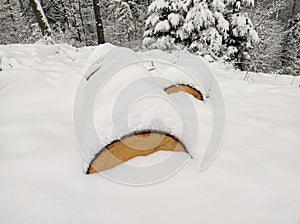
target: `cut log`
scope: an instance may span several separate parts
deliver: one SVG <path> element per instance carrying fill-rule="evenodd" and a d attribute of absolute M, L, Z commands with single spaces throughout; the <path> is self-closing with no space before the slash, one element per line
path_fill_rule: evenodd
<path fill-rule="evenodd" d="M 135 133 L 125 136 L 120 140 L 117 140 L 111 143 L 102 149 L 100 151 L 91 162 L 89 167 L 87 171 L 87 174 L 97 173 L 114 167 L 127 161 L 135 157 L 140 156 L 146 156 L 155 152 L 162 150 L 166 151 L 187 152 L 184 145 L 175 137 L 169 134 L 157 131 L 144 131 L 146 132 Z"/>
<path fill-rule="evenodd" d="M 168 93 L 169 94 L 180 92 L 180 91 L 185 92 L 193 96 L 197 99 L 201 101 L 203 101 L 203 96 L 201 92 L 193 87 L 190 86 L 185 84 L 176 84 L 178 85 L 173 85 L 164 89 L 164 91 Z"/>

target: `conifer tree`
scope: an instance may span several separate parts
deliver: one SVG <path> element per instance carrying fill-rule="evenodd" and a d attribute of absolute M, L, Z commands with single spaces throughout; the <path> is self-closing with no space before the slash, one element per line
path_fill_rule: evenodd
<path fill-rule="evenodd" d="M 144 36 L 144 45 L 149 48 L 158 48 L 164 50 L 170 50 L 175 49 L 182 45 L 192 52 L 202 55 L 208 54 L 220 57 L 224 55 L 228 55 L 228 59 L 240 63 L 244 64 L 245 60 L 249 59 L 249 51 L 253 46 L 254 43 L 258 40 L 258 36 L 250 19 L 247 14 L 242 9 L 253 5 L 253 0 L 155 0 L 149 7 L 149 16 L 146 22 L 146 30 Z"/>
<path fill-rule="evenodd" d="M 290 21 L 286 31 L 283 43 L 282 62 L 283 67 L 284 65 L 284 72 L 287 74 L 296 75 L 300 75 L 300 13 L 299 13 L 292 19 Z"/>
<path fill-rule="evenodd" d="M 258 34 L 255 30 L 251 20 L 248 16 L 248 14 L 242 11 L 243 8 L 253 6 L 254 3 L 253 0 L 228 0 L 225 11 L 225 17 L 229 22 L 229 35 L 225 42 L 227 50 L 227 54 L 230 60 L 237 62 L 237 66 L 244 71 L 248 66 L 248 62 L 250 59 L 249 50 L 253 48 L 253 44 L 259 40 Z"/>
<path fill-rule="evenodd" d="M 200 0 L 195 0 L 189 10 L 185 19 L 184 26 L 184 30 L 186 33 L 185 38 L 186 36 L 188 49 L 195 53 L 203 55 L 207 54 L 211 54 L 219 56 L 221 55 L 223 48 L 223 43 L 227 36 L 227 32 L 229 28 L 229 22 L 224 18 L 223 14 L 225 7 L 224 0 L 214 0 L 210 1 Z"/>
<path fill-rule="evenodd" d="M 121 0 L 113 0 L 108 10 L 112 13 L 109 15 L 109 19 L 111 19 L 115 22 L 115 26 L 114 29 L 115 33 L 116 41 L 114 41 L 116 44 L 121 45 L 130 40 L 130 37 L 133 32 L 134 28 L 133 21 L 133 16 L 130 7 L 128 3 Z"/>
<path fill-rule="evenodd" d="M 183 34 L 183 25 L 184 19 L 187 9 L 185 2 L 178 0 L 154 0 L 149 7 L 148 14 L 149 16 L 146 22 L 146 30 L 144 34 L 144 38 L 143 42 L 144 46 L 150 49 L 154 49 L 156 48 L 164 50 L 171 50 L 180 48 L 182 46 Z"/>

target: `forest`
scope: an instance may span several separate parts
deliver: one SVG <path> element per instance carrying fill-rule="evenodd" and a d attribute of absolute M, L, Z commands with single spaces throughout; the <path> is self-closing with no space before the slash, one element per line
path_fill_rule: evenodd
<path fill-rule="evenodd" d="M 300 0 L 294 0 L 52 0 L 6 0 L 1 2 L 0 13 L 1 22 L 0 31 L 0 44 L 8 44 L 19 43 L 23 44 L 34 43 L 43 43 L 47 44 L 64 43 L 77 47 L 98 45 L 107 42 L 120 46 L 128 47 L 135 50 L 154 49 L 159 49 L 167 51 L 178 50 L 185 50 L 201 56 L 209 55 L 216 60 L 233 62 L 240 70 L 248 70 L 256 72 L 263 72 L 293 75 L 299 75 L 300 65 Z"/>

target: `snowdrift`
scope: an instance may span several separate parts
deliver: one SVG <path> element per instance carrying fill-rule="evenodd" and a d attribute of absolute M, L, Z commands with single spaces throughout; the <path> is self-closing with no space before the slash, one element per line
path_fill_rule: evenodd
<path fill-rule="evenodd" d="M 131 181 L 134 182 L 135 170 L 129 170 L 128 164 L 139 166 L 143 171 L 145 163 L 152 164 L 153 160 L 165 159 L 169 152 L 161 150 L 143 157 L 136 157 L 111 169 L 99 172 L 103 175 L 85 175 L 81 168 L 82 158 L 74 135 L 72 113 L 77 89 L 84 73 L 108 49 L 109 45 L 76 49 L 66 45 L 45 46 L 41 45 L 9 45 L 0 47 L 1 68 L 0 79 L 0 222 L 13 224 L 26 223 L 36 224 L 45 223 L 69 223 L 80 224 L 85 223 L 138 224 L 167 223 L 180 224 L 184 223 L 193 224 L 203 223 L 218 224 L 224 223 L 241 224 L 265 223 L 280 224 L 290 224 L 299 223 L 300 199 L 300 150 L 300 107 L 299 76 L 291 86 L 293 77 L 251 73 L 248 80 L 244 81 L 245 73 L 234 70 L 232 66 L 216 62 L 209 65 L 210 70 L 215 74 L 223 94 L 226 107 L 226 131 L 221 150 L 213 164 L 204 172 L 199 172 L 199 164 L 210 138 L 212 126 L 211 95 L 207 99 L 206 85 L 202 84 L 203 102 L 181 92 L 168 95 L 162 90 L 171 84 L 186 82 L 174 73 L 158 73 L 158 75 L 176 77 L 175 82 L 168 78 L 166 82 L 155 83 L 154 87 L 162 96 L 177 102 L 181 100 L 180 106 L 187 101 L 194 103 L 198 117 L 199 135 L 197 149 L 182 169 L 170 178 L 155 184 L 138 187 L 134 187 L 109 181 L 106 177 L 126 172 L 133 175 Z M 139 120 L 150 117 L 153 112 L 140 109 L 132 118 L 132 131 L 136 128 Z M 172 158 L 178 164 L 191 156 L 186 152 L 175 152 Z M 163 126 L 160 118 L 152 121 L 152 125 L 160 127 L 172 126 L 172 120 Z M 155 67 L 150 73 L 155 73 L 159 68 L 154 60 L 154 67 L 150 61 L 146 63 L 146 70 Z M 108 133 L 102 141 L 107 145 L 116 137 Z M 157 51 L 137 54 L 154 54 L 155 58 L 160 58 L 162 53 Z M 169 101 L 160 101 L 156 99 L 155 103 L 167 107 Z M 151 173 L 146 173 L 144 183 L 151 181 Z M 176 64 L 177 56 L 172 54 L 169 61 Z M 162 114 L 171 112 L 175 107 L 169 106 L 169 110 L 162 110 Z M 156 169 L 161 172 L 169 167 L 163 166 Z M 98 132 L 105 131 L 105 127 L 97 127 Z M 135 108 L 145 105 L 142 100 Z M 182 143 L 189 143 L 181 137 Z"/>

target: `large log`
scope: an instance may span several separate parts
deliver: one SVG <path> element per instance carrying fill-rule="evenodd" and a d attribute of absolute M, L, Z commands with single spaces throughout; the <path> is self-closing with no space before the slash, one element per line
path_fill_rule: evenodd
<path fill-rule="evenodd" d="M 97 173 L 114 167 L 127 161 L 135 157 L 140 156 L 146 156 L 161 150 L 168 151 L 187 152 L 184 145 L 175 137 L 169 134 L 157 131 L 146 131 L 139 133 L 133 133 L 111 143 L 102 149 L 95 157 L 92 161 L 87 171 L 87 174 Z"/>

